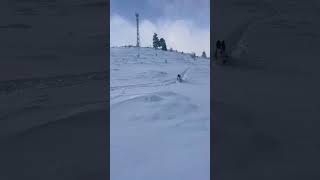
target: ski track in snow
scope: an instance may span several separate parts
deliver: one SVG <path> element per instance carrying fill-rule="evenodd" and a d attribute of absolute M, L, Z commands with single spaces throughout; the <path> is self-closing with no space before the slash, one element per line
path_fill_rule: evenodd
<path fill-rule="evenodd" d="M 111 48 L 110 101 L 111 129 L 111 180 L 126 179 L 146 180 L 153 179 L 187 179 L 209 179 L 210 175 L 210 127 L 210 80 L 209 59 L 198 58 L 195 62 L 189 54 L 182 54 L 175 52 L 168 52 L 146 48 L 140 48 L 140 58 L 136 58 L 137 48 Z M 177 82 L 176 78 L 179 73 L 182 77 L 183 83 Z"/>
<path fill-rule="evenodd" d="M 45 78 L 37 78 L 23 79 L 4 81 L 0 81 L 0 95 L 2 94 L 6 94 L 14 92 L 18 90 L 21 90 L 29 88 L 45 89 L 49 88 L 60 87 L 64 87 L 76 85 L 81 84 L 92 81 L 93 80 L 106 80 L 107 76 L 107 72 L 89 72 L 91 73 L 87 73 L 72 75 L 68 75 L 60 76 Z"/>

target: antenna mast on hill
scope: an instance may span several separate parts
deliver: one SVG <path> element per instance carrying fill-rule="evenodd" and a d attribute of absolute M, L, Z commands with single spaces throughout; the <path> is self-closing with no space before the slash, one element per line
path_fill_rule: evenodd
<path fill-rule="evenodd" d="M 136 19 L 137 29 L 137 42 L 136 46 L 139 47 L 140 47 L 140 43 L 139 30 L 139 14 L 138 13 L 134 14 L 136 15 Z"/>

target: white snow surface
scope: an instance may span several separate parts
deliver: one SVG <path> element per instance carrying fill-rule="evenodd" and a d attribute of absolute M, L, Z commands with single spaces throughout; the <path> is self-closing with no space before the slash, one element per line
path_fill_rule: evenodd
<path fill-rule="evenodd" d="M 320 2 L 313 0 L 309 1 L 259 0 L 247 0 L 243 1 L 233 0 L 214 0 L 213 21 L 215 25 L 213 32 L 215 40 L 225 40 L 227 51 L 231 57 L 226 65 L 222 66 L 212 63 L 212 104 L 214 108 L 213 121 L 214 152 L 218 160 L 213 161 L 215 179 L 270 179 L 274 180 L 293 179 L 319 179 L 319 168 L 320 157 L 318 151 L 320 122 L 319 99 L 320 86 L 318 82 L 320 73 L 319 69 L 320 63 L 319 59 L 320 29 Z"/>
<path fill-rule="evenodd" d="M 140 48 L 140 57 L 137 57 L 138 48 L 111 48 L 110 55 L 110 110 L 111 122 L 110 133 L 111 167 L 110 176 L 112 180 L 122 180 L 126 179 L 135 180 L 176 180 L 180 179 L 187 180 L 205 180 L 210 178 L 210 74 L 209 59 L 198 58 L 194 61 L 189 54 L 184 54 L 147 48 Z M 178 74 L 182 74 L 183 82 L 179 83 L 176 79 Z"/>
<path fill-rule="evenodd" d="M 91 73 L 83 73 L 75 75 L 64 75 L 53 77 L 47 77 L 45 76 L 37 78 L 12 80 L 8 81 L 0 81 L 0 157 L 1 161 L 0 166 L 1 171 L 0 175 L 0 179 L 46 179 L 50 180 L 57 179 L 101 179 L 106 177 L 105 168 L 106 158 L 107 134 L 106 128 L 107 124 L 107 85 L 106 72 L 93 72 Z"/>

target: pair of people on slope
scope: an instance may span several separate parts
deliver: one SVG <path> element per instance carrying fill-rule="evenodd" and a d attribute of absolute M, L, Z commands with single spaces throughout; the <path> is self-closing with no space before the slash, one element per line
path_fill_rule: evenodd
<path fill-rule="evenodd" d="M 219 54 L 219 56 L 226 53 L 225 52 L 226 49 L 224 40 L 221 42 L 219 39 L 216 44 L 215 58 L 216 57 L 217 59 Z"/>
<path fill-rule="evenodd" d="M 220 40 L 218 40 L 216 44 L 216 46 L 218 49 L 222 49 L 222 51 L 225 51 L 225 47 L 226 49 L 225 44 L 224 39 L 221 43 Z"/>

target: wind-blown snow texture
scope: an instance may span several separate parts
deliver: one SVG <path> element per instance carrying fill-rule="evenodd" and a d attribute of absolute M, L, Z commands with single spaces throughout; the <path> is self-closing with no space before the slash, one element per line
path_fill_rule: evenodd
<path fill-rule="evenodd" d="M 118 180 L 128 179 L 133 180 L 175 180 L 179 179 L 190 180 L 199 179 L 203 180 L 209 179 L 210 173 L 210 93 L 210 68 L 208 59 L 199 58 L 194 61 L 189 54 L 183 54 L 176 52 L 167 52 L 150 48 L 140 48 L 140 58 L 137 58 L 138 48 L 111 48 L 110 77 L 111 135 L 111 163 L 111 180 Z M 176 82 L 177 73 L 183 74 L 184 83 Z"/>
<path fill-rule="evenodd" d="M 320 88 L 319 84 L 320 66 L 319 52 L 320 36 L 320 5 L 318 1 L 251 0 L 242 1 L 234 0 L 214 0 L 213 20 L 214 24 L 213 32 L 214 38 L 226 41 L 227 51 L 233 56 L 228 65 L 224 66 L 212 66 L 214 122 L 213 128 L 214 142 L 214 176 L 215 180 L 244 179 L 250 180 L 265 179 L 279 180 L 290 179 L 320 179 L 319 166 L 320 159 L 319 148 L 319 131 L 320 127 L 319 100 Z"/>
<path fill-rule="evenodd" d="M 47 180 L 67 180 L 108 179 L 108 128 L 108 78 L 109 73 L 107 55 L 108 50 L 106 44 L 109 30 L 107 21 L 106 10 L 110 8 L 108 1 L 60 0 L 15 0 L 11 1 L 0 1 L 1 12 L 0 21 L 0 121 L 0 180 L 40 179 Z"/>

